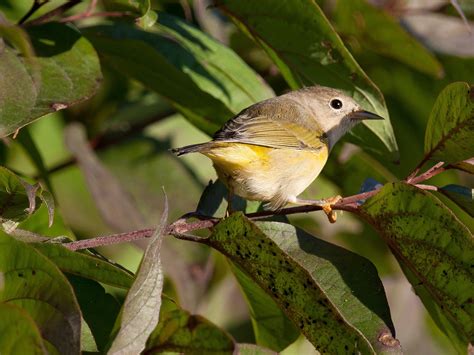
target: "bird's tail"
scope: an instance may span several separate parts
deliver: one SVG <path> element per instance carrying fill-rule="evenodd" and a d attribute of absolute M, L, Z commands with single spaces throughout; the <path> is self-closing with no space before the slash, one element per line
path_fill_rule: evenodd
<path fill-rule="evenodd" d="M 179 148 L 175 148 L 170 150 L 170 151 L 178 156 L 179 156 L 190 153 L 197 152 L 201 152 L 206 149 L 209 148 L 209 144 L 212 142 L 208 142 L 204 143 L 196 144 L 186 146 Z"/>

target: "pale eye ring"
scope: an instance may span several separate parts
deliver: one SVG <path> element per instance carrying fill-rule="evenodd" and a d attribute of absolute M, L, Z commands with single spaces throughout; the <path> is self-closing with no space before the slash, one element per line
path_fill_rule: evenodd
<path fill-rule="evenodd" d="M 333 109 L 338 110 L 342 108 L 343 104 L 341 100 L 336 98 L 337 99 L 333 99 L 330 101 L 330 105 Z"/>

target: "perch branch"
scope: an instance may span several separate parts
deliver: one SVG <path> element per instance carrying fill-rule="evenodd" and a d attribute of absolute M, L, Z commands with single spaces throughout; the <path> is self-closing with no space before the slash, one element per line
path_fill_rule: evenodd
<path fill-rule="evenodd" d="M 219 221 L 219 219 L 206 216 L 201 216 L 194 213 L 188 213 L 168 226 L 166 230 L 165 234 L 174 236 L 179 239 L 197 242 L 205 243 L 206 238 L 193 235 L 188 233 L 198 230 L 209 229 L 215 226 Z M 130 232 L 92 238 L 63 244 L 67 248 L 71 250 L 78 250 L 128 242 L 151 237 L 156 229 L 148 228 L 149 229 L 138 230 Z M 353 212 L 357 212 L 361 202 L 373 196 L 378 193 L 379 189 L 361 193 L 344 198 L 330 207 L 334 210 L 339 210 Z M 277 211 L 264 211 L 246 214 L 246 216 L 251 219 L 256 220 L 275 215 L 288 215 L 298 213 L 304 213 L 322 210 L 322 206 L 312 205 L 299 206 L 287 208 Z M 447 169 L 443 167 L 444 163 L 438 163 L 421 175 L 417 176 L 405 182 L 424 190 L 437 190 L 437 186 L 425 185 L 420 183 L 446 170 Z M 187 219 L 195 217 L 201 220 L 188 223 Z"/>

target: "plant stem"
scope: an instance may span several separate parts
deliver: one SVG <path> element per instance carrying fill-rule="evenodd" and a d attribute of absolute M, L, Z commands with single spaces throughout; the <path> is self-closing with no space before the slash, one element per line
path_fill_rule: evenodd
<path fill-rule="evenodd" d="M 165 233 L 167 235 L 171 235 L 179 239 L 196 242 L 205 243 L 206 238 L 196 236 L 188 233 L 193 231 L 213 228 L 221 219 L 204 216 L 200 216 L 195 213 L 188 213 L 168 226 Z M 74 251 L 78 250 L 128 242 L 151 237 L 156 229 L 148 228 L 149 229 L 138 230 L 130 232 L 92 238 L 63 244 L 67 248 Z M 361 201 L 365 200 L 377 194 L 380 189 L 376 189 L 371 191 L 361 193 L 343 198 L 335 204 L 331 205 L 331 209 L 353 212 L 357 212 Z M 298 213 L 304 213 L 322 210 L 324 207 L 317 205 L 304 205 L 282 209 L 278 211 L 264 211 L 246 214 L 246 216 L 251 219 L 256 220 L 275 215 L 288 215 Z M 410 182 L 405 182 L 424 190 L 437 191 L 437 186 L 418 184 L 434 176 L 446 170 L 443 166 L 443 161 L 435 165 L 424 173 L 416 177 L 412 178 Z M 192 217 L 201 218 L 201 220 L 193 222 L 188 222 L 187 219 Z"/>

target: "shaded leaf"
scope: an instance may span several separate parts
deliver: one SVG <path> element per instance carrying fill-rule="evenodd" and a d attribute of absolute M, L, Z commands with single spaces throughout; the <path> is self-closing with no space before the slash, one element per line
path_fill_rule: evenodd
<path fill-rule="evenodd" d="M 165 195 L 165 206 L 161 218 L 160 224 L 151 238 L 150 242 L 145 251 L 134 282 L 128 293 L 121 311 L 121 317 L 119 321 L 119 330 L 107 354 L 122 354 L 139 353 L 145 349 L 145 345 L 148 338 L 158 323 L 161 304 L 161 296 L 164 278 L 160 257 L 160 251 L 162 243 L 162 239 L 167 227 L 168 209 L 168 203 Z"/>
<path fill-rule="evenodd" d="M 438 325 L 448 336 L 459 349 L 466 349 L 467 343 L 474 339 L 474 302 L 474 276 L 471 263 L 474 259 L 474 239 L 468 229 L 432 194 L 404 183 L 386 184 L 378 194 L 368 200 L 362 207 L 363 217 L 378 230 L 397 258 L 413 287 Z"/>
<path fill-rule="evenodd" d="M 398 341 L 392 337 L 392 325 L 388 307 L 382 285 L 372 264 L 362 257 L 316 238 L 288 224 L 275 222 L 266 222 L 252 223 L 239 212 L 219 223 L 215 228 L 210 238 L 202 241 L 222 252 L 249 274 L 250 277 L 272 297 L 286 314 L 320 352 L 345 353 L 353 351 L 367 353 L 390 351 L 399 352 L 400 348 Z"/>
<path fill-rule="evenodd" d="M 258 344 L 278 352 L 283 350 L 297 339 L 300 333 L 272 298 L 246 274 L 233 264 L 231 264 L 233 272 L 240 286 L 248 304 L 256 341 Z"/>
<path fill-rule="evenodd" d="M 43 338 L 54 347 L 58 353 L 80 353 L 81 316 L 79 308 L 71 287 L 64 276 L 54 264 L 28 244 L 16 240 L 0 231 L 0 277 L 3 286 L 0 290 L 0 301 L 9 304 L 19 307 L 33 319 L 40 331 Z"/>
<path fill-rule="evenodd" d="M 425 48 L 413 37 L 391 16 L 386 12 L 369 3 L 365 0 L 355 0 L 348 2 L 338 2 L 334 11 L 334 18 L 338 31 L 342 32 L 344 36 L 350 36 L 363 43 L 364 47 L 367 47 L 376 52 L 386 56 L 391 57 L 421 72 L 437 77 L 441 76 L 443 72 L 443 68 L 434 55 Z"/>
<path fill-rule="evenodd" d="M 47 354 L 41 335 L 32 318 L 22 309 L 12 304 L 0 302 L 0 335 L 0 352 L 3 354 Z"/>
<path fill-rule="evenodd" d="M 7 136 L 45 114 L 63 109 L 90 97 L 96 92 L 101 76 L 99 60 L 91 44 L 74 29 L 69 26 L 57 23 L 49 23 L 41 26 L 31 26 L 28 31 L 36 56 L 33 60 L 20 56 L 11 48 L 7 46 L 0 54 L 0 72 L 4 73 L 0 79 L 0 89 L 4 93 L 0 98 L 0 136 Z"/>
<path fill-rule="evenodd" d="M 474 157 L 474 146 L 472 143 L 474 140 L 474 94 L 471 87 L 468 83 L 458 82 L 449 85 L 440 93 L 434 105 L 430 115 L 426 130 L 425 141 L 425 160 L 430 159 L 434 159 L 448 163 L 455 163 Z"/>
<path fill-rule="evenodd" d="M 177 352 L 189 354 L 203 354 L 207 353 L 218 354 L 229 354 L 233 353 L 234 347 L 233 339 L 224 331 L 203 317 L 198 315 L 193 315 L 182 309 L 173 309 L 160 315 L 160 321 L 148 340 L 146 348 L 147 353 L 172 352 Z"/>
<path fill-rule="evenodd" d="M 228 0 L 215 0 L 218 7 L 233 18 L 242 29 L 251 36 L 264 48 L 280 70 L 282 74 L 293 89 L 306 85 L 319 84 L 339 88 L 355 99 L 366 109 L 386 118 L 382 121 L 365 121 L 357 131 L 357 143 L 383 154 L 388 152 L 392 159 L 397 157 L 398 148 L 383 97 L 379 90 L 367 76 L 346 48 L 317 4 L 311 0 L 293 0 L 281 2 L 276 6 L 272 0 L 256 1 Z"/>
<path fill-rule="evenodd" d="M 72 275 L 68 275 L 68 279 L 74 289 L 75 294 L 79 303 L 83 317 L 90 329 L 96 344 L 99 351 L 104 352 L 116 319 L 120 310 L 120 304 L 113 296 L 105 292 L 104 288 L 97 282 Z"/>
<path fill-rule="evenodd" d="M 54 202 L 49 193 L 41 188 L 38 184 L 32 186 L 7 169 L 3 167 L 0 167 L 0 221 L 4 222 L 9 221 L 18 222 L 24 220 L 36 210 L 38 202 L 42 200 L 48 208 L 50 220 L 50 225 L 52 222 L 54 207 Z"/>
<path fill-rule="evenodd" d="M 474 217 L 474 189 L 463 186 L 452 184 L 440 188 L 439 191 L 455 202 L 458 205 L 472 217 Z"/>
<path fill-rule="evenodd" d="M 127 272 L 123 269 L 87 252 L 73 252 L 61 245 L 50 243 L 33 243 L 32 246 L 44 255 L 51 261 L 56 264 L 61 271 L 103 283 L 112 286 L 129 289 L 133 282 L 133 275 Z"/>

